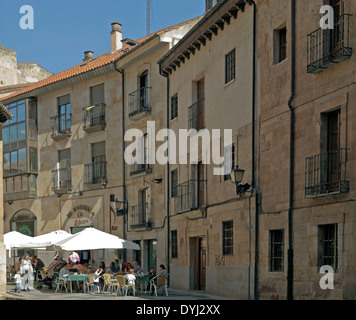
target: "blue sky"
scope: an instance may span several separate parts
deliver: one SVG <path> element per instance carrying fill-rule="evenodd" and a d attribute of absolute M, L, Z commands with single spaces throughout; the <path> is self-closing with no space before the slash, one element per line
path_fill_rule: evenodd
<path fill-rule="evenodd" d="M 0 0 L 0 44 L 17 51 L 18 62 L 35 62 L 54 74 L 76 65 L 82 61 L 84 51 L 91 50 L 97 56 L 106 52 L 110 51 L 110 31 L 112 22 L 119 22 L 123 25 L 122 29 L 124 38 L 136 39 L 146 35 L 146 0 L 4 0 Z M 205 0 L 151 0 L 151 32 L 194 18 L 204 13 Z M 31 5 L 34 10 L 34 30 L 21 30 L 19 23 L 22 16 L 19 12 L 22 5 Z"/>

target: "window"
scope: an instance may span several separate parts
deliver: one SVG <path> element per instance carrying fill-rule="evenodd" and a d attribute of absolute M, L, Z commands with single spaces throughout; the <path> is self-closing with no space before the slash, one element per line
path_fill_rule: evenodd
<path fill-rule="evenodd" d="M 177 234 L 177 230 L 172 230 L 171 233 L 171 250 L 172 258 L 178 258 L 178 247 Z"/>
<path fill-rule="evenodd" d="M 30 154 L 30 171 L 36 171 L 38 170 L 37 165 L 37 149 L 30 148 L 29 150 Z"/>
<path fill-rule="evenodd" d="M 19 158 L 18 169 L 19 173 L 24 172 L 26 172 L 26 158 L 27 160 L 26 153 L 26 148 L 22 148 L 18 150 L 18 160 Z"/>
<path fill-rule="evenodd" d="M 177 192 L 178 178 L 178 170 L 176 169 L 171 171 L 171 196 L 172 198 L 176 196 L 177 196 Z"/>
<path fill-rule="evenodd" d="M 90 94 L 91 104 L 92 106 L 95 105 L 99 104 L 104 103 L 104 84 L 101 84 L 90 88 Z"/>
<path fill-rule="evenodd" d="M 273 38 L 274 44 L 274 64 L 277 64 L 281 62 L 286 59 L 287 55 L 287 31 L 286 27 L 281 27 L 283 28 L 276 29 L 274 32 L 274 40 Z"/>
<path fill-rule="evenodd" d="M 225 84 L 226 84 L 235 79 L 236 71 L 236 63 L 235 58 L 236 60 L 235 54 L 236 56 L 236 51 L 235 49 L 233 50 L 225 56 Z"/>
<path fill-rule="evenodd" d="M 223 224 L 223 255 L 232 255 L 233 253 L 233 222 L 232 220 L 230 221 L 224 221 Z"/>
<path fill-rule="evenodd" d="M 232 179 L 231 178 L 230 173 L 235 167 L 235 144 L 233 144 L 225 148 L 224 149 L 224 181 Z"/>
<path fill-rule="evenodd" d="M 175 95 L 171 97 L 171 120 L 172 120 L 178 116 L 178 94 L 175 94 Z"/>
<path fill-rule="evenodd" d="M 58 100 L 58 132 L 61 133 L 65 133 L 66 131 L 71 129 L 71 124 L 70 103 L 70 95 L 64 95 L 66 96 L 59 97 Z"/>
<path fill-rule="evenodd" d="M 284 262 L 283 262 L 284 240 L 284 231 L 282 230 L 271 230 L 270 233 L 270 272 L 279 272 L 283 271 L 283 266 Z"/>
<path fill-rule="evenodd" d="M 332 266 L 335 272 L 338 267 L 338 238 L 337 234 L 338 224 L 329 224 L 327 225 L 319 225 L 318 230 L 318 268 L 324 265 Z"/>

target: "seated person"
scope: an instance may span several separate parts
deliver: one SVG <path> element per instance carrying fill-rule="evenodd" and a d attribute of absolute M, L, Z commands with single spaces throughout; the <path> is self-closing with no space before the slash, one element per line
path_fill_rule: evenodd
<path fill-rule="evenodd" d="M 138 264 L 137 261 L 134 261 L 133 263 L 134 273 L 136 277 L 140 277 L 144 276 L 144 273 L 142 269 Z"/>
<path fill-rule="evenodd" d="M 60 270 L 59 271 L 59 278 L 60 280 L 67 279 L 67 278 L 69 274 L 69 265 L 65 261 L 62 265 Z"/>
<path fill-rule="evenodd" d="M 125 279 L 127 280 L 127 284 L 130 285 L 135 285 L 135 282 L 136 278 L 134 274 L 134 269 L 130 269 L 128 274 L 124 275 Z"/>

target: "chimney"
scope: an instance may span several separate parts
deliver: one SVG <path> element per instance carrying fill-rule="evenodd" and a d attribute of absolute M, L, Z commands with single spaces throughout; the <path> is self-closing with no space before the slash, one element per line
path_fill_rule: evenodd
<path fill-rule="evenodd" d="M 93 59 L 93 51 L 85 51 L 84 53 L 84 57 L 83 62 L 86 62 L 92 59 Z"/>
<path fill-rule="evenodd" d="M 122 25 L 119 23 L 115 22 L 110 25 L 112 25 L 111 38 L 111 52 L 114 52 L 121 49 L 123 45 L 122 44 L 122 40 L 123 38 L 121 29 Z"/>

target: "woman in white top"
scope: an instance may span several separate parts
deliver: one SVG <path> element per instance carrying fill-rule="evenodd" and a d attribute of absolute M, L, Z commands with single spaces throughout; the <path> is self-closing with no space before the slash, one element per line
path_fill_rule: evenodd
<path fill-rule="evenodd" d="M 33 274 L 33 268 L 31 262 L 29 258 L 29 254 L 27 253 L 26 253 L 21 261 L 20 272 L 23 276 L 24 282 L 24 290 L 27 291 L 25 290 L 29 291 L 29 283 L 31 279 L 31 275 Z"/>

